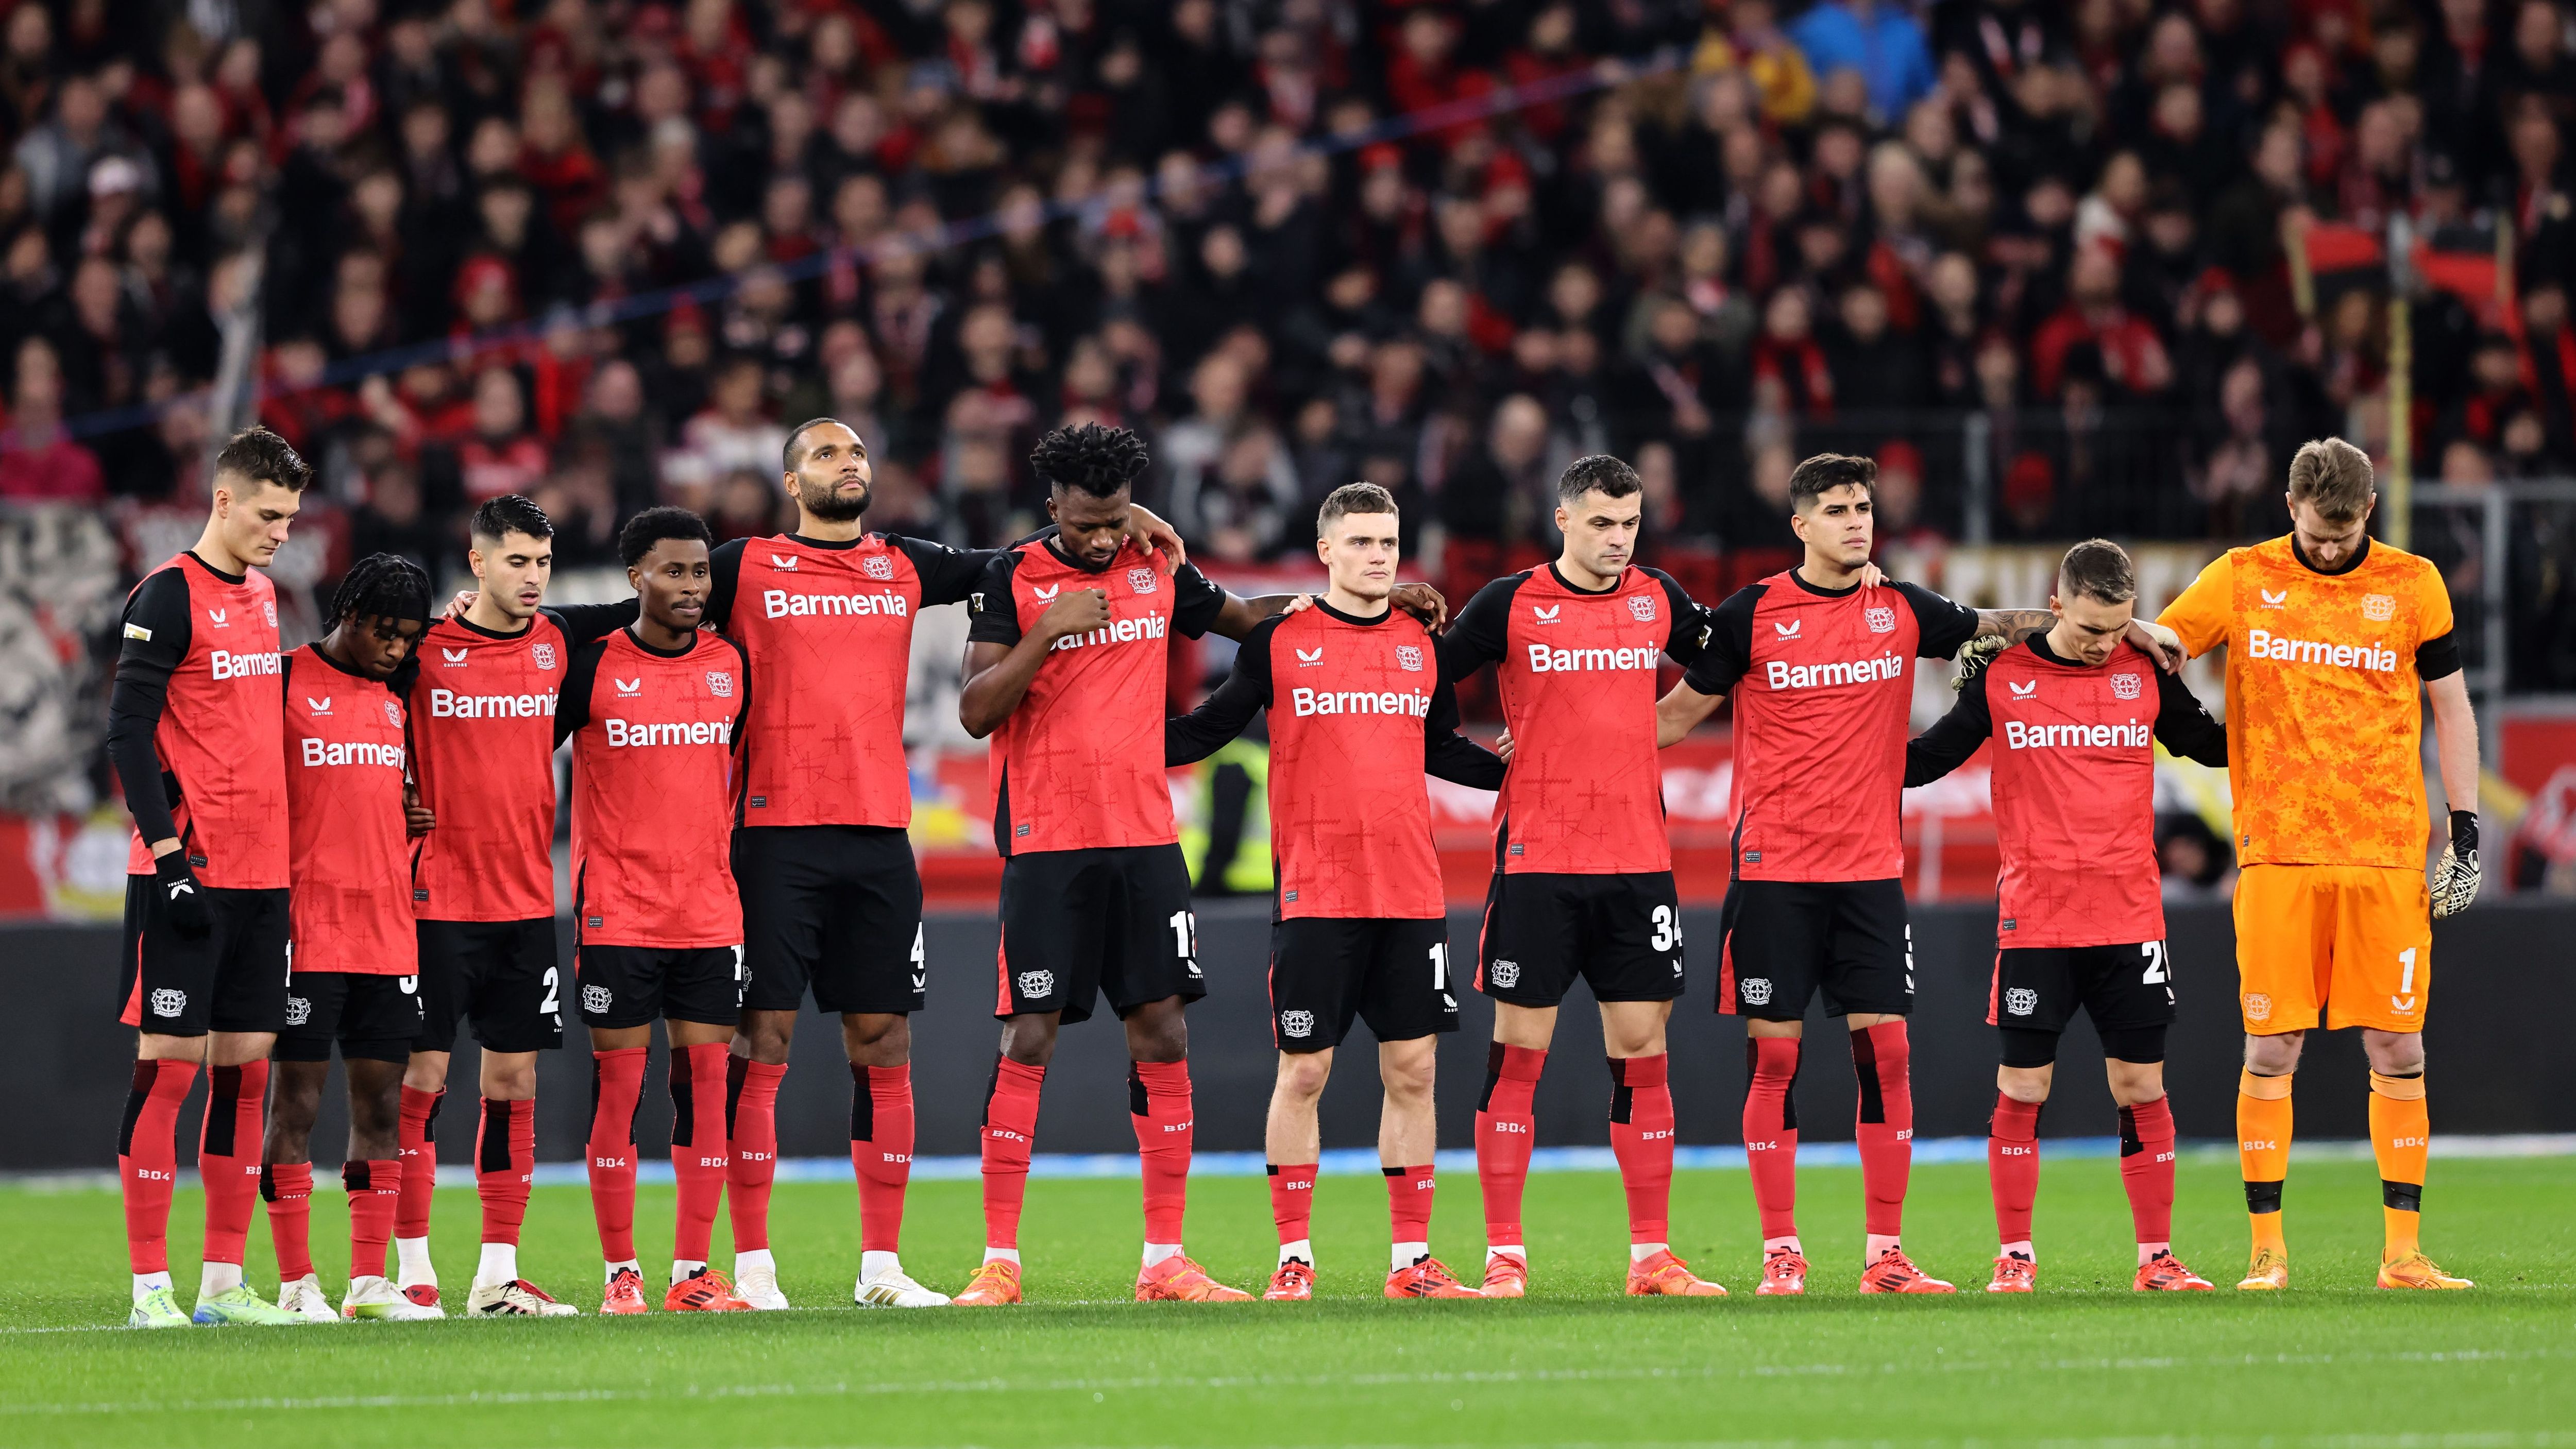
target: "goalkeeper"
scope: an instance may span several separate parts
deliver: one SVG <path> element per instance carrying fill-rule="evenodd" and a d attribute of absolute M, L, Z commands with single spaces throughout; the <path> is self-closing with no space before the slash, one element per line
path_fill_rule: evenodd
<path fill-rule="evenodd" d="M 2421 1250 L 2418 1237 L 2429 1133 L 2422 1031 L 2431 988 L 2431 922 L 2463 910 L 2477 895 L 2478 741 L 2445 583 L 2432 563 L 2371 539 L 2367 526 L 2376 497 L 2370 460 L 2349 442 L 2330 438 L 2301 447 L 2288 470 L 2291 534 L 2218 557 L 2160 617 L 2194 655 L 2226 645 L 2226 716 L 2239 879 L 2234 906 L 2246 1053 L 2237 1111 L 2242 1171 L 2252 1231 L 2251 1263 L 2240 1289 L 2279 1290 L 2289 1283 L 2282 1196 L 2291 1136 L 2292 1079 L 2308 1029 L 2360 1028 L 2369 1065 L 2369 1124 L 2383 1192 L 2385 1244 L 2376 1280 L 2381 1288 L 2468 1289 L 2470 1281 L 2444 1273 Z M 2428 887 L 2423 869 L 2431 825 L 2423 781 L 2418 686 L 2429 699 L 2449 817 L 2448 841 Z"/>

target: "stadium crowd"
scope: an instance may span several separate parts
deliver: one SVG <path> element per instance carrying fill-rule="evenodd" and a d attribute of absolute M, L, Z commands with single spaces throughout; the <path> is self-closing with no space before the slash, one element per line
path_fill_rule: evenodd
<path fill-rule="evenodd" d="M 2413 304 L 2413 434 L 2419 474 L 2455 483 L 2566 475 L 2576 458 L 2567 124 L 2576 117 L 2576 26 L 2562 4 L 2359 0 L 1941 0 L 1361 3 L 1357 0 L 949 0 L 642 3 L 638 0 L 20 1 L 0 16 L 0 496 L 201 506 L 211 420 L 193 396 L 221 370 L 229 312 L 257 309 L 259 415 L 317 463 L 335 561 L 387 548 L 452 571 L 474 503 L 524 490 L 558 519 L 567 566 L 610 560 L 617 521 L 656 501 L 702 509 L 727 538 L 773 529 L 783 426 L 822 413 L 856 423 L 877 459 L 876 525 L 986 546 L 1014 537 L 1039 511 L 1025 456 L 1042 429 L 1092 418 L 1147 430 L 1159 465 L 1147 494 L 1211 559 L 1264 560 L 1302 548 L 1319 498 L 1357 476 L 1389 486 L 1449 549 L 1447 578 L 1470 584 L 1548 543 L 1550 481 L 1578 453 L 1632 457 L 1650 486 L 1652 536 L 1670 549 L 1780 546 L 1791 460 L 1827 447 L 1879 458 L 1887 539 L 1959 538 L 1976 475 L 1992 538 L 2250 538 L 2280 531 L 2282 471 L 2299 440 L 2340 431 L 2388 443 L 2386 267 L 2314 276 L 2283 244 L 2311 220 L 2374 238 L 2401 211 L 2427 236 L 2507 234 L 2515 306 L 2432 287 Z M 2576 547 L 2549 509 L 2531 515 L 2516 686 L 2576 685 Z"/>

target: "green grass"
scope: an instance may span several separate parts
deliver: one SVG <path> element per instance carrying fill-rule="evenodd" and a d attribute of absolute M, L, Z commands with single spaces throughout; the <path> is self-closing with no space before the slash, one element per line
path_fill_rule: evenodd
<path fill-rule="evenodd" d="M 2430 1246 L 2447 1266 L 2481 1280 L 2471 1295 L 2395 1295 L 2369 1288 L 2380 1214 L 2367 1162 L 2303 1162 L 2291 1180 L 2292 1294 L 2134 1298 L 2125 1208 L 2110 1161 L 2051 1164 L 2039 1208 L 2044 1291 L 2027 1299 L 1856 1297 L 1859 1181 L 1850 1169 L 1806 1173 L 1803 1222 L 1820 1277 L 1804 1301 L 1754 1300 L 1753 1205 L 1742 1173 L 1686 1172 L 1675 1183 L 1676 1248 L 1739 1292 L 1724 1302 L 1619 1298 L 1625 1219 L 1613 1175 L 1541 1174 L 1528 1189 L 1535 1296 L 1521 1303 L 1385 1303 L 1375 1298 L 1383 1274 L 1384 1195 L 1374 1178 L 1325 1178 L 1316 1197 L 1324 1300 L 1305 1305 L 1135 1306 L 1128 1299 L 1138 1230 L 1134 1182 L 1040 1181 L 1031 1185 L 1024 1241 L 1033 1302 L 1005 1311 L 855 1312 L 846 1299 L 859 1251 L 852 1193 L 820 1184 L 781 1187 L 774 1219 L 793 1314 L 144 1333 L 111 1330 L 125 1303 L 119 1207 L 110 1193 L 0 1190 L 0 1224 L 21 1268 L 0 1287 L 0 1445 L 234 1444 L 731 1445 L 2103 1440 L 2496 1446 L 2570 1441 L 2576 1394 L 2576 1158 L 2437 1162 Z M 1983 1171 L 1950 1165 L 1916 1172 L 1907 1244 L 1926 1267 L 1978 1287 L 1994 1248 Z M 1257 1287 L 1273 1252 L 1263 1183 L 1223 1178 L 1194 1185 L 1192 1251 L 1223 1280 Z M 585 1194 L 547 1188 L 531 1207 L 522 1270 L 567 1299 L 594 1306 L 599 1272 Z M 981 1231 L 974 1183 L 942 1182 L 914 1189 L 906 1262 L 924 1281 L 953 1290 L 973 1267 Z M 2177 1247 L 2213 1278 L 2234 1279 L 2245 1241 L 2230 1161 L 2186 1161 Z M 1444 1181 L 1433 1246 L 1464 1271 L 1480 1257 L 1473 1178 Z M 455 1298 L 471 1278 L 472 1197 L 440 1194 L 441 1273 Z M 182 1303 L 190 1301 L 200 1199 L 182 1193 L 173 1220 Z M 325 1191 L 314 1215 L 321 1262 L 340 1260 L 343 1216 Z M 646 1191 L 647 1264 L 667 1240 L 671 1195 Z M 251 1281 L 274 1285 L 263 1226 L 254 1228 Z"/>

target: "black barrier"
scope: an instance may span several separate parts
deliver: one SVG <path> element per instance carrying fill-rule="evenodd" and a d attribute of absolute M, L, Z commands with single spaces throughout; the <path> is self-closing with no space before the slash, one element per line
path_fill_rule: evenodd
<path fill-rule="evenodd" d="M 2576 904 L 2489 904 L 2435 929 L 2439 992 L 2428 1035 L 2437 1132 L 2576 1132 L 2576 1054 L 2564 1051 L 2551 1005 L 2561 999 Z M 13 1036 L 0 1062 L 0 1169 L 107 1169 L 130 1074 L 132 1032 L 115 1024 L 118 932 L 110 927 L 27 926 L 0 930 L 0 979 Z M 1918 1133 L 1932 1137 L 1982 1134 L 1994 1099 L 1992 1031 L 1983 1024 L 1992 956 L 1992 906 L 1917 907 L 1912 926 L 1919 1004 L 1911 1035 Z M 1264 980 L 1269 924 L 1260 903 L 1208 903 L 1199 916 L 1210 994 L 1190 1012 L 1198 1145 L 1210 1150 L 1258 1150 L 1274 1066 Z M 919 1153 L 972 1155 L 997 1036 L 990 1014 L 997 929 L 990 917 L 939 916 L 926 923 L 931 1008 L 913 1022 Z M 2230 920 L 2223 906 L 2170 909 L 2171 958 L 2182 1009 L 2167 1071 L 2182 1136 L 2230 1139 L 2239 1047 Z M 1685 911 L 1689 990 L 1674 1012 L 1671 1073 L 1680 1139 L 1688 1145 L 1736 1143 L 1744 1075 L 1741 1025 L 1713 1013 L 1717 913 Z M 1122 1036 L 1107 1011 L 1063 1033 L 1036 1135 L 1039 1152 L 1131 1152 Z M 845 1151 L 850 1080 L 835 1024 L 807 1008 L 778 1104 L 782 1153 L 829 1157 Z M 1594 1013 L 1579 989 L 1564 1015 L 1536 1107 L 1541 1145 L 1604 1145 L 1609 1084 Z M 2366 1136 L 2364 1066 L 2354 1033 L 2316 1036 L 2303 1068 L 2297 1128 L 2304 1138 Z M 1802 1133 L 1809 1141 L 1848 1138 L 1856 1091 L 1839 1024 L 1811 1016 L 1809 1052 L 1797 1087 Z M 589 1124 L 589 1071 L 576 1024 L 567 1050 L 541 1057 L 537 1152 L 542 1160 L 577 1160 Z M 1491 1006 L 1471 989 L 1459 991 L 1463 1026 L 1442 1048 L 1439 1086 L 1442 1143 L 1466 1147 L 1490 1035 Z M 2045 1135 L 2106 1136 L 2117 1130 L 2089 1026 L 2071 1029 Z M 1366 1029 L 1354 1028 L 1322 1107 L 1325 1145 L 1363 1147 L 1375 1141 L 1377 1083 Z M 443 1161 L 468 1161 L 475 1113 L 475 1049 L 461 1039 L 437 1132 Z M 648 1156 L 668 1135 L 658 1047 L 637 1134 Z M 335 1163 L 345 1130 L 334 1084 L 314 1140 L 316 1159 Z M 1468 911 L 1451 917 L 1453 951 L 1467 975 L 1478 923 Z M 180 1125 L 182 1143 L 194 1143 L 198 1091 Z"/>

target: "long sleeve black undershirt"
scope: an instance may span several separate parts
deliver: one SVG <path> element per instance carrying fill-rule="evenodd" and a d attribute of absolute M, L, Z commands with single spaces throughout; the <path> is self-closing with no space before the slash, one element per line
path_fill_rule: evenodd
<path fill-rule="evenodd" d="M 147 844 L 177 836 L 169 793 L 175 782 L 166 777 L 154 742 L 167 703 L 168 681 L 189 650 L 192 637 L 187 579 L 177 566 L 147 577 L 128 601 L 122 620 L 122 644 L 111 695 L 106 749 L 139 832 Z"/>

